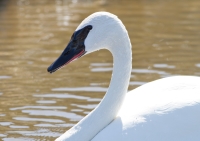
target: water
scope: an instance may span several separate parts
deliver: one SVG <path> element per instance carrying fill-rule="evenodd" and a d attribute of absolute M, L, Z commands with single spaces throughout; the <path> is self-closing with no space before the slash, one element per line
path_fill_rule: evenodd
<path fill-rule="evenodd" d="M 110 1 L 102 0 L 97 1 L 87 0 L 54 0 L 50 1 L 46 0 L 0 0 L 0 7 L 0 92 L 0 139 L 5 141 L 42 140 L 53 140 L 75 124 L 92 110 L 100 101 L 108 87 L 112 70 L 112 58 L 110 53 L 106 50 L 102 50 L 86 56 L 70 64 L 66 67 L 53 74 L 47 73 L 46 69 L 59 55 L 65 47 L 78 24 L 87 16 L 92 13 L 98 11 L 107 11 L 116 14 L 123 22 L 127 28 L 132 42 L 133 58 L 133 66 L 129 90 L 133 89 L 150 81 L 165 77 L 176 75 L 200 75 L 200 1 L 196 0 L 185 0 L 179 1 L 165 0 L 156 0 L 152 1 L 148 0 L 126 0 L 122 1 L 114 0 Z"/>

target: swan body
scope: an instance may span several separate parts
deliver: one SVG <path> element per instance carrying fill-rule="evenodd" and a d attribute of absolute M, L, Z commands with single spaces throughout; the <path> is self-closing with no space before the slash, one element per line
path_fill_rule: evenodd
<path fill-rule="evenodd" d="M 59 137 L 55 141 L 170 141 L 200 141 L 200 77 L 190 76 L 175 76 L 161 79 L 148 83 L 133 90 L 127 93 L 128 86 L 130 79 L 132 63 L 131 43 L 126 29 L 122 22 L 114 15 L 106 12 L 97 12 L 86 18 L 78 27 L 74 33 L 69 43 L 61 55 L 48 69 L 49 72 L 53 72 L 74 60 L 84 55 L 98 50 L 103 48 L 107 49 L 112 53 L 114 62 L 113 67 L 113 72 L 110 84 L 108 90 L 99 105 L 89 114 L 74 126 Z"/>
<path fill-rule="evenodd" d="M 94 137 L 91 141 L 199 141 L 200 139 L 200 86 L 199 88 L 200 81 L 200 77 L 188 76 L 175 76 L 157 80 L 146 84 L 135 89 L 127 93 L 122 106 L 118 114 L 114 120 Z"/>

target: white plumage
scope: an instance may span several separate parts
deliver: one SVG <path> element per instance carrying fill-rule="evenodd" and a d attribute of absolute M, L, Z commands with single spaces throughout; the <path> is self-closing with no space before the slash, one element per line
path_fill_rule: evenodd
<path fill-rule="evenodd" d="M 190 76 L 176 76 L 162 79 L 151 82 L 137 88 L 127 93 L 128 86 L 132 67 L 132 57 L 130 40 L 127 32 L 123 24 L 115 15 L 105 12 L 97 12 L 88 17 L 78 26 L 77 30 L 78 30 L 88 25 L 92 25 L 92 29 L 85 40 L 85 50 L 89 53 L 104 48 L 109 50 L 113 54 L 114 65 L 112 77 L 108 91 L 98 106 L 88 115 L 77 124 L 61 136 L 56 141 L 130 141 L 200 141 L 200 77 Z"/>

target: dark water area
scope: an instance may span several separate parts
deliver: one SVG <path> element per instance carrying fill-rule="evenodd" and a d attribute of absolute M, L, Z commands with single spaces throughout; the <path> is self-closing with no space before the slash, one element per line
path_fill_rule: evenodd
<path fill-rule="evenodd" d="M 11 0 L 0 0 L 0 140 L 8 141 L 39 140 L 53 140 L 75 124 L 92 110 L 100 102 L 106 91 L 109 84 L 112 71 L 112 56 L 108 51 L 102 50 L 88 55 L 70 64 L 64 68 L 53 74 L 46 73 L 47 68 L 60 54 L 67 44 L 72 34 L 81 21 L 86 17 L 91 14 L 98 11 L 107 11 L 117 15 L 124 23 L 128 31 L 132 43 L 133 59 L 133 66 L 129 90 L 133 89 L 148 82 L 161 78 L 176 75 L 193 75 L 200 76 L 200 1 L 196 0 L 185 0 L 179 1 L 165 0 L 126 0 L 122 1 L 116 0 L 99 0 L 97 1 L 89 0 Z"/>

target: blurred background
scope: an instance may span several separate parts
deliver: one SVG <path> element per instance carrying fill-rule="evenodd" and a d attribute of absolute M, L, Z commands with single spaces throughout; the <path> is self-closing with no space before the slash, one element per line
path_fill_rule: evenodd
<path fill-rule="evenodd" d="M 47 68 L 60 54 L 67 44 L 71 36 L 76 28 L 83 19 L 94 12 L 101 11 L 107 11 L 117 15 L 124 23 L 128 31 L 132 43 L 133 59 L 133 66 L 129 90 L 131 90 L 143 84 L 161 78 L 176 75 L 193 75 L 200 76 L 200 0 L 98 0 L 0 0 L 0 140 L 8 141 L 39 140 L 53 140 L 75 124 L 92 110 L 98 104 L 105 93 L 109 84 L 112 71 L 112 57 L 109 51 L 103 50 L 88 55 L 72 63 L 53 74 L 46 73 Z"/>

